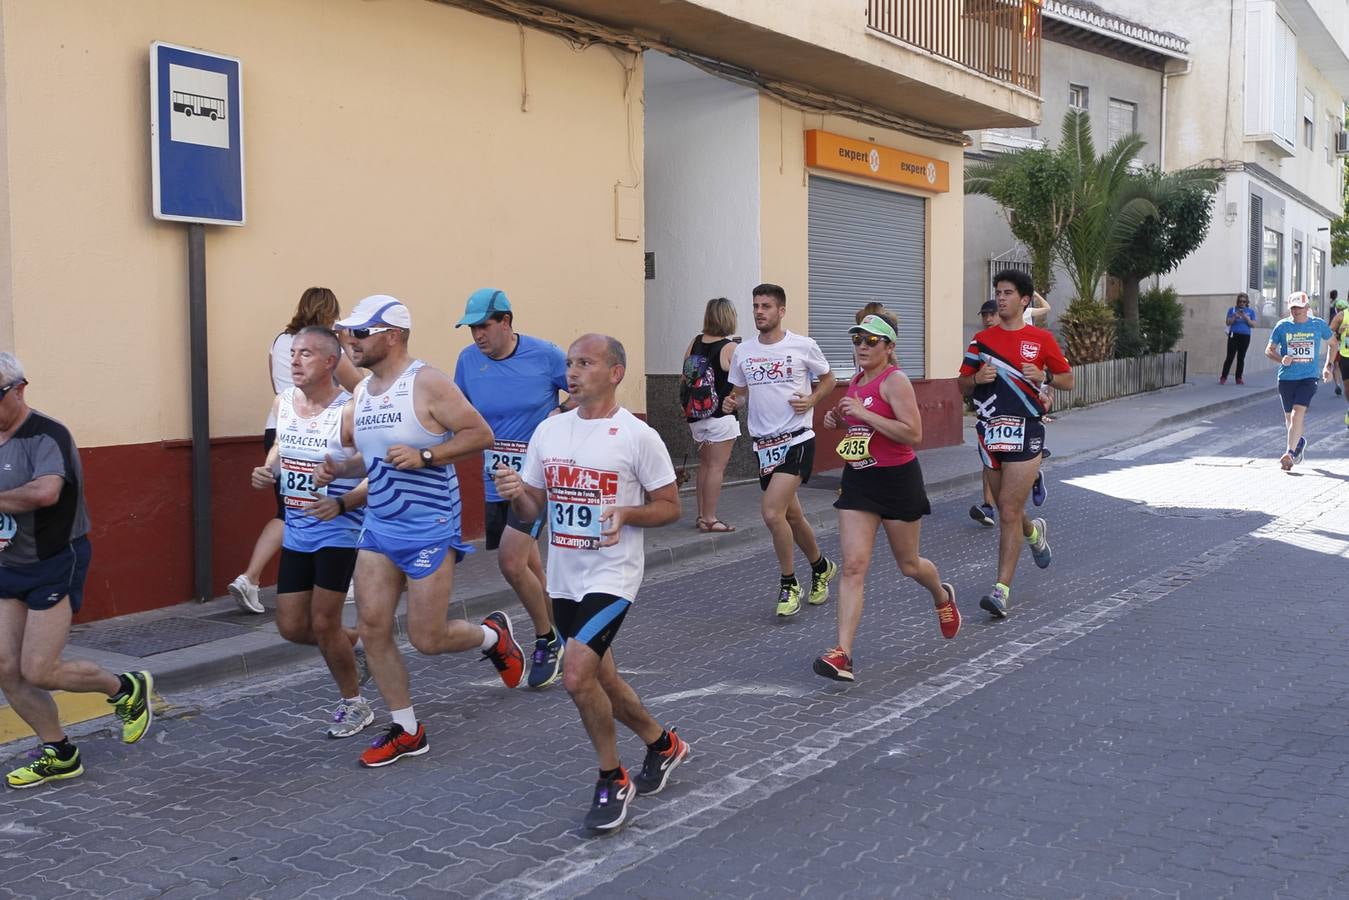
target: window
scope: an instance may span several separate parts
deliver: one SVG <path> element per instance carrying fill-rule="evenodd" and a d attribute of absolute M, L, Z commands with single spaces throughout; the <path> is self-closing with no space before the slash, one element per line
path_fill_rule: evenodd
<path fill-rule="evenodd" d="M 1291 261 L 1291 291 L 1299 291 L 1303 289 L 1303 242 L 1296 238 L 1292 240 Z"/>
<path fill-rule="evenodd" d="M 1263 258 L 1261 291 L 1263 299 L 1278 308 L 1280 304 L 1279 298 L 1281 291 L 1281 270 L 1283 235 L 1275 230 L 1266 228 L 1263 233 Z"/>
<path fill-rule="evenodd" d="M 1109 104 L 1107 126 L 1107 144 L 1112 145 L 1119 140 L 1137 132 L 1137 104 L 1130 102 L 1111 98 Z"/>
<path fill-rule="evenodd" d="M 1295 35 L 1279 15 L 1274 0 L 1247 0 L 1245 95 L 1244 117 L 1246 135 L 1255 140 L 1269 140 L 1290 154 L 1295 148 L 1298 140 L 1297 91 L 1297 43 Z"/>
<path fill-rule="evenodd" d="M 1314 306 L 1319 310 L 1323 308 L 1322 301 L 1323 297 L 1324 271 L 1324 249 L 1314 247 L 1310 251 L 1310 260 L 1307 273 L 1307 291 L 1312 298 Z"/>
<path fill-rule="evenodd" d="M 1304 91 L 1303 106 L 1303 121 L 1302 125 L 1303 135 L 1303 142 L 1307 149 L 1314 149 L 1315 145 L 1315 96 L 1309 91 Z"/>
<path fill-rule="evenodd" d="M 1335 137 L 1338 130 L 1336 120 L 1333 114 L 1327 113 L 1325 120 L 1325 129 L 1324 140 L 1325 156 L 1327 164 L 1333 164 L 1335 159 Z"/>
<path fill-rule="evenodd" d="M 1074 84 L 1070 84 L 1069 88 L 1068 105 L 1070 109 L 1088 111 L 1089 90 L 1086 86 Z"/>
<path fill-rule="evenodd" d="M 1249 201 L 1249 231 L 1247 288 L 1257 292 L 1262 286 L 1263 232 L 1263 197 L 1251 193 Z"/>

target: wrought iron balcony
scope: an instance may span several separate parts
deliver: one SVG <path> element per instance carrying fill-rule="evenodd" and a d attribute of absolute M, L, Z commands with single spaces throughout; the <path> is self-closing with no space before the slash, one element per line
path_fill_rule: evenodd
<path fill-rule="evenodd" d="M 1038 95 L 1041 63 L 1041 0 L 868 0 L 868 27 L 874 31 L 990 77 Z"/>

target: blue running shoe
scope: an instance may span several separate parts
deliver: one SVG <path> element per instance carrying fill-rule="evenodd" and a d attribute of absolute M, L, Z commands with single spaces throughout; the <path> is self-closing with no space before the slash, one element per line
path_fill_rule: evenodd
<path fill-rule="evenodd" d="M 1305 456 L 1306 438 L 1301 436 L 1293 452 L 1293 462 L 1295 465 L 1303 462 Z"/>
<path fill-rule="evenodd" d="M 1043 505 L 1047 497 L 1047 489 L 1042 472 L 1039 472 L 1033 485 L 1031 494 L 1033 505 L 1038 507 Z"/>
<path fill-rule="evenodd" d="M 989 613 L 995 618 L 1002 619 L 1007 618 L 1007 611 L 1009 603 L 1009 590 L 1000 583 L 995 585 L 990 594 L 983 596 L 980 601 L 980 607 Z"/>
<path fill-rule="evenodd" d="M 1038 540 L 1030 543 L 1034 562 L 1039 568 L 1044 569 L 1048 567 L 1052 560 L 1052 552 L 1047 540 L 1047 523 L 1042 517 L 1032 520 L 1032 525 L 1037 531 Z"/>

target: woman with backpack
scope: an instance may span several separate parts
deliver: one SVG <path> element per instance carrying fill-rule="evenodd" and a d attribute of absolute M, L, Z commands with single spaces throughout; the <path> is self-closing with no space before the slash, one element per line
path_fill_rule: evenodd
<path fill-rule="evenodd" d="M 693 438 L 698 445 L 699 462 L 696 485 L 697 516 L 696 527 L 704 533 L 731 533 L 736 528 L 717 519 L 717 507 L 724 474 L 734 443 L 740 432 L 735 400 L 727 375 L 738 337 L 731 337 L 738 323 L 734 305 L 726 298 L 720 297 L 707 301 L 702 332 L 692 339 L 684 360 L 680 392 L 680 401 Z"/>

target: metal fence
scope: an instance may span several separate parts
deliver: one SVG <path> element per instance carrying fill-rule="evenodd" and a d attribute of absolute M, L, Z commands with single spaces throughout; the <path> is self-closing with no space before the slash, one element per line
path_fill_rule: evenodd
<path fill-rule="evenodd" d="M 1059 410 L 1093 404 L 1116 398 L 1183 384 L 1186 378 L 1187 352 L 1181 351 L 1079 365 L 1073 367 L 1075 382 L 1072 391 L 1058 391 L 1054 399 L 1054 408 Z"/>
<path fill-rule="evenodd" d="M 1034 93 L 1039 93 L 1041 58 L 1041 9 L 1038 0 L 868 0 L 868 27 L 929 52 Z"/>

